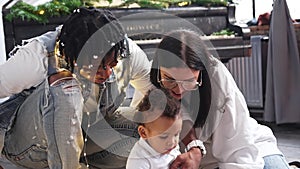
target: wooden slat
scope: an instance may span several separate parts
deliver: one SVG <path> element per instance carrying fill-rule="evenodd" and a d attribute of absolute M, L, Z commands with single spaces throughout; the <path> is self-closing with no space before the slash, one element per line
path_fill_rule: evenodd
<path fill-rule="evenodd" d="M 230 38 L 208 38 L 204 39 L 210 41 L 209 45 L 209 49 L 217 51 L 217 52 L 219 56 L 218 56 L 223 62 L 227 62 L 229 59 L 239 57 L 247 57 L 251 56 L 251 46 L 249 41 L 247 40 L 243 40 L 243 38 L 241 37 L 232 37 Z M 149 40 L 135 40 L 135 41 L 140 47 L 153 55 L 154 52 L 157 45 L 160 43 L 161 39 L 151 39 Z"/>

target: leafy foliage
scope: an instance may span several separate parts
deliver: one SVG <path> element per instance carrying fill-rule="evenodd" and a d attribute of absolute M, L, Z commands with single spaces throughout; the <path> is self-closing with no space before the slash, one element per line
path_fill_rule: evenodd
<path fill-rule="evenodd" d="M 52 1 L 35 7 L 22 1 L 18 2 L 10 8 L 10 13 L 5 16 L 9 21 L 11 21 L 16 18 L 20 18 L 23 20 L 28 20 L 28 21 L 32 20 L 37 21 L 41 23 L 47 23 L 49 17 L 59 16 L 63 15 L 67 15 L 71 13 L 75 8 L 82 6 L 92 6 L 93 4 L 104 0 L 52 0 Z M 184 6 L 191 5 L 196 4 L 194 5 L 209 6 L 226 6 L 230 0 L 122 0 L 122 3 L 117 7 L 127 7 L 132 4 L 136 3 L 143 8 L 158 8 L 158 9 L 171 7 L 172 6 Z M 110 3 L 114 0 L 106 0 Z M 100 5 L 96 7 L 101 7 Z"/>
<path fill-rule="evenodd" d="M 145 8 L 159 8 L 157 9 L 163 8 L 167 8 L 171 6 L 185 6 L 180 4 L 184 4 L 186 5 L 191 4 L 191 1 L 189 0 L 124 0 L 123 4 L 119 5 L 122 6 L 128 6 L 135 3 L 139 5 L 140 7 Z"/>
<path fill-rule="evenodd" d="M 72 11 L 83 4 L 80 0 L 54 0 L 52 1 L 35 7 L 22 1 L 18 2 L 10 8 L 10 13 L 4 17 L 10 21 L 11 21 L 15 18 L 20 18 L 23 20 L 28 20 L 28 21 L 32 20 L 37 21 L 42 23 L 46 23 L 48 22 L 48 18 L 51 17 L 57 16 L 66 15 L 72 12 Z"/>
<path fill-rule="evenodd" d="M 136 3 L 142 7 L 147 8 L 167 8 L 171 6 L 185 6 L 190 5 L 209 6 L 226 6 L 228 2 L 232 2 L 229 0 L 124 0 L 124 3 L 120 6 L 127 6 L 130 4 Z"/>
<path fill-rule="evenodd" d="M 231 36 L 229 35 L 234 35 L 234 31 L 229 30 L 231 29 L 225 28 L 227 29 L 224 29 L 220 31 L 212 33 L 212 35 L 217 36 L 226 35 Z"/>

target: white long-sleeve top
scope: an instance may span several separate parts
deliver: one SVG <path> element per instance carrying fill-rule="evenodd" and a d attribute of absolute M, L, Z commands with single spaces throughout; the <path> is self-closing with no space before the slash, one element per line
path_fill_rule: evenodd
<path fill-rule="evenodd" d="M 43 44 L 36 40 L 34 40 L 29 43 L 23 46 L 17 47 L 19 48 L 14 55 L 7 60 L 7 61 L 0 65 L 0 98 L 6 97 L 20 92 L 25 89 L 29 89 L 31 87 L 36 86 L 42 82 L 47 76 L 48 61 L 47 52 Z"/>
<path fill-rule="evenodd" d="M 126 169 L 168 169 L 171 163 L 180 154 L 179 147 L 179 146 L 173 149 L 170 153 L 166 154 L 162 154 L 157 152 L 147 143 L 145 139 L 141 138 L 140 138 L 138 142 L 136 142 L 129 155 L 126 166 Z"/>
<path fill-rule="evenodd" d="M 127 88 L 128 86 L 128 82 L 136 89 L 134 90 L 139 92 L 139 94 L 138 95 L 134 95 L 133 100 L 132 98 L 131 106 L 135 107 L 139 102 L 142 98 L 142 96 L 146 94 L 150 89 L 155 88 L 153 84 L 150 81 L 150 77 L 151 63 L 143 50 L 134 42 L 129 38 L 127 38 L 128 45 L 129 51 L 129 58 L 128 62 L 127 59 L 123 59 L 119 61 L 117 65 L 114 69 L 116 72 L 117 77 L 118 81 L 118 87 L 120 91 L 125 89 L 121 89 L 123 88 Z"/>
<path fill-rule="evenodd" d="M 204 61 L 207 63 L 206 67 L 210 78 L 212 90 L 212 98 L 210 111 L 205 124 L 204 124 L 203 128 L 195 128 L 199 139 L 203 141 L 207 149 L 207 155 L 202 159 L 201 168 L 208 169 L 212 169 L 218 166 L 221 169 L 263 169 L 264 165 L 263 157 L 268 155 L 277 154 L 282 154 L 278 148 L 277 145 L 276 139 L 271 130 L 271 129 L 266 126 L 258 124 L 257 121 L 250 117 L 246 102 L 243 96 L 230 73 L 225 66 L 225 65 L 215 58 L 211 57 Z"/>
<path fill-rule="evenodd" d="M 48 69 L 48 64 L 50 58 L 55 60 L 53 55 L 50 57 L 49 53 L 53 53 L 57 36 L 60 32 L 61 26 L 57 26 L 56 30 L 47 32 L 39 36 L 23 41 L 21 46 L 16 46 L 14 50 L 10 53 L 10 57 L 7 61 L 0 65 L 0 98 L 10 96 L 18 93 L 26 89 L 33 87 L 35 87 L 45 80 L 49 73 L 49 70 L 53 73 L 53 69 Z M 51 66 L 55 68 L 55 65 Z"/>

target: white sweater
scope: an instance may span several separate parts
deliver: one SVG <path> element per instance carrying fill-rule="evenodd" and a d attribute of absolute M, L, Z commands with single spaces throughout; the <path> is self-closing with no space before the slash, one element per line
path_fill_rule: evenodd
<path fill-rule="evenodd" d="M 257 121 L 250 117 L 246 102 L 243 96 L 230 73 L 225 66 L 225 65 L 215 58 L 211 57 L 206 62 L 210 65 L 206 65 L 208 73 L 210 77 L 212 90 L 212 99 L 210 111 L 206 122 L 202 128 L 196 128 L 196 132 L 200 140 L 204 141 L 204 143 L 207 149 L 207 155 L 202 159 L 201 168 L 208 169 L 212 169 L 218 166 L 221 169 L 263 169 L 264 163 L 263 157 L 268 155 L 277 154 L 282 154 L 278 148 L 277 145 L 276 139 L 271 130 L 271 129 L 266 126 L 258 124 Z"/>
<path fill-rule="evenodd" d="M 135 144 L 131 151 L 127 161 L 126 168 L 127 169 L 169 169 L 169 166 L 172 161 L 180 154 L 179 147 L 179 146 L 173 149 L 170 153 L 166 154 L 161 154 L 157 152 L 142 138 L 139 138 L 141 139 L 137 142 Z"/>
<path fill-rule="evenodd" d="M 47 76 L 48 66 L 48 54 L 41 42 L 34 40 L 24 46 L 20 46 L 16 53 L 8 60 L 4 63 L 0 65 L 0 98 L 6 97 L 20 92 L 25 89 L 29 89 L 31 87 L 36 86 L 42 82 Z"/>

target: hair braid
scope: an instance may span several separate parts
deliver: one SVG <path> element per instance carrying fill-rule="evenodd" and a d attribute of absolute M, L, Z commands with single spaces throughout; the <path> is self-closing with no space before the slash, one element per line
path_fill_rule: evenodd
<path fill-rule="evenodd" d="M 115 59 L 117 59 L 118 55 L 125 56 L 124 54 L 126 47 L 124 41 L 125 34 L 123 29 L 121 25 L 117 19 L 110 11 L 91 7 L 89 8 L 82 7 L 75 10 L 74 11 L 65 22 L 62 28 L 61 33 L 58 38 L 58 47 L 59 53 L 63 56 L 72 72 L 74 69 L 74 63 L 76 63 L 80 53 L 84 45 L 89 42 L 90 37 L 97 32 L 98 37 L 101 36 L 100 38 L 97 38 L 97 42 L 92 45 L 93 52 L 97 52 L 102 50 L 106 47 L 110 47 L 110 51 L 115 49 Z M 93 53 L 88 56 L 83 56 L 89 58 L 93 57 Z"/>

